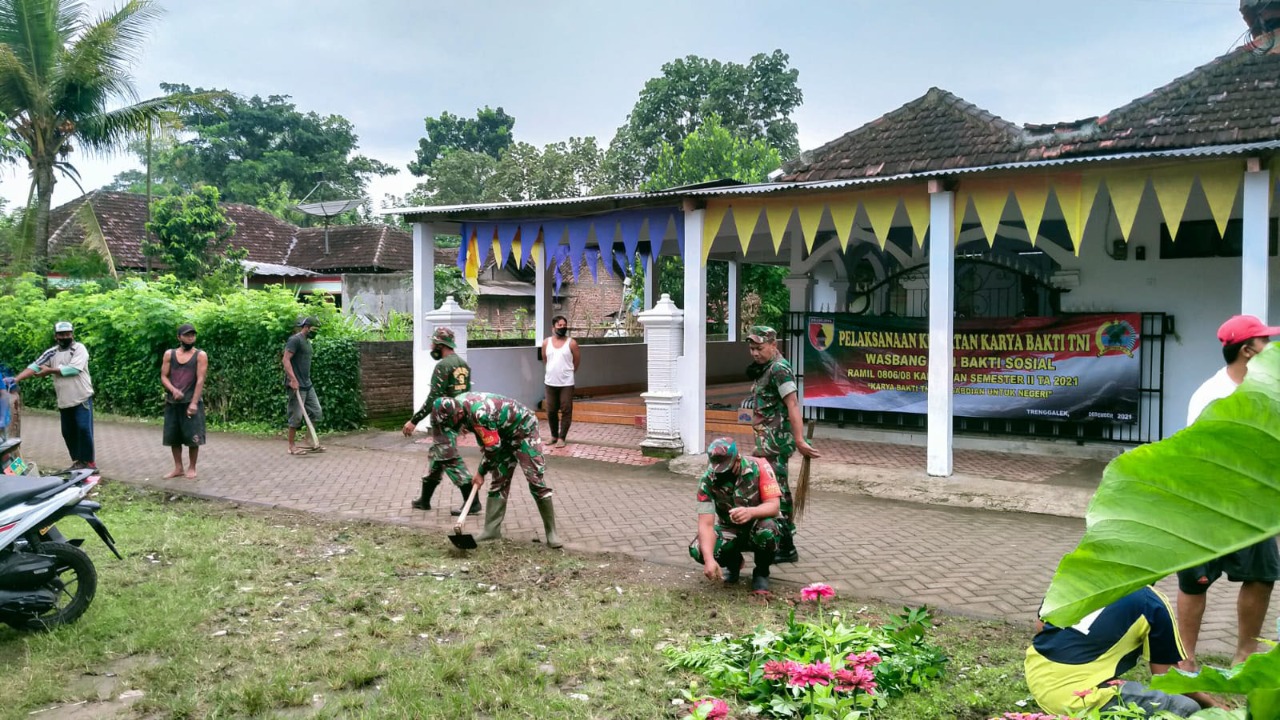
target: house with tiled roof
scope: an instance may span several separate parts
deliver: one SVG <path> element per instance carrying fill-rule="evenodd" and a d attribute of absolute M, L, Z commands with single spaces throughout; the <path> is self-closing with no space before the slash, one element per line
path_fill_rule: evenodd
<path fill-rule="evenodd" d="M 786 163 L 768 184 L 684 188 L 532 202 L 399 209 L 428 248 L 435 234 L 478 228 L 478 238 L 537 237 L 540 258 L 622 251 L 625 263 L 668 255 L 683 259 L 684 299 L 679 309 L 645 293 L 659 327 L 679 330 L 658 347 L 584 348 L 584 366 L 609 368 L 586 384 L 646 386 L 647 447 L 695 453 L 703 451 L 709 427 L 723 431 L 707 407 L 708 383 L 743 359 L 746 345 L 733 335 L 737 314 L 737 269 L 743 262 L 786 266 L 791 311 L 778 339 L 797 371 L 805 416 L 819 421 L 818 437 L 852 426 L 925 445 L 929 475 L 949 475 L 958 436 L 1124 446 L 1163 438 L 1186 426 L 1189 395 L 1223 364 L 1217 327 L 1233 314 L 1276 320 L 1269 310 L 1280 297 L 1276 193 L 1280 162 L 1280 0 L 1242 0 L 1241 12 L 1251 32 L 1246 43 L 1131 102 L 1089 118 L 1018 125 L 939 87 Z M 729 266 L 730 339 L 708 343 L 708 299 L 706 266 L 719 261 Z M 501 393 L 536 400 L 538 375 L 516 356 L 504 359 Z M 414 387 L 422 397 L 431 361 L 419 352 Z M 478 378 L 489 359 L 478 348 L 470 360 Z M 543 326 L 551 302 L 542 294 L 535 313 Z M 545 288 L 551 267 L 538 262 L 538 286 Z"/>

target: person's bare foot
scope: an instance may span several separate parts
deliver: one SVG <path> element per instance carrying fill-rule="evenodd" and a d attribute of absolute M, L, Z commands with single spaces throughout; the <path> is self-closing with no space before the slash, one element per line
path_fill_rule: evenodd
<path fill-rule="evenodd" d="M 557 448 L 562 448 L 566 447 L 566 443 L 564 439 L 560 437 L 553 446 Z"/>
<path fill-rule="evenodd" d="M 192 468 L 185 472 L 184 478 L 193 480 L 197 478 L 197 472 L 195 468 Z"/>
<path fill-rule="evenodd" d="M 184 470 L 180 467 L 178 467 L 168 473 L 169 474 L 163 475 L 164 479 L 171 479 L 181 477 L 184 475 Z"/>

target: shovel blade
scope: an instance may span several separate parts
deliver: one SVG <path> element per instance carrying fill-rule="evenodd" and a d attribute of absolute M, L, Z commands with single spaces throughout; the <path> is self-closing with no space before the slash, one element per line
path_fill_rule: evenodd
<path fill-rule="evenodd" d="M 476 549 L 478 546 L 476 541 L 471 534 L 452 534 L 448 535 L 450 542 L 457 548 L 463 550 L 469 550 Z"/>

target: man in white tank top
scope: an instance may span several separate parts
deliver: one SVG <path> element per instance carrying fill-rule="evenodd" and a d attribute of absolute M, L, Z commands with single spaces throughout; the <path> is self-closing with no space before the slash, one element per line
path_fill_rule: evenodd
<path fill-rule="evenodd" d="M 562 315 L 557 315 L 552 320 L 553 335 L 544 339 L 541 348 L 541 358 L 545 365 L 545 407 L 552 436 L 550 441 L 553 447 L 564 447 L 572 419 L 573 397 L 576 373 L 580 367 L 580 352 L 576 340 L 568 337 L 567 319 Z"/>

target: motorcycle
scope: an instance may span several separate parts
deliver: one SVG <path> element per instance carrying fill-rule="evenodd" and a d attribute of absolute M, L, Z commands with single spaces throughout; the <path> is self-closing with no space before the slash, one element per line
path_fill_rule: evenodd
<path fill-rule="evenodd" d="M 97 577 L 93 562 L 81 548 L 82 539 L 67 540 L 53 525 L 68 516 L 84 519 L 118 560 L 122 558 L 107 527 L 96 515 L 101 505 L 85 498 L 100 481 L 96 470 L 84 469 L 47 477 L 0 475 L 0 621 L 18 630 L 45 631 L 74 622 L 86 612 L 96 593 Z"/>

